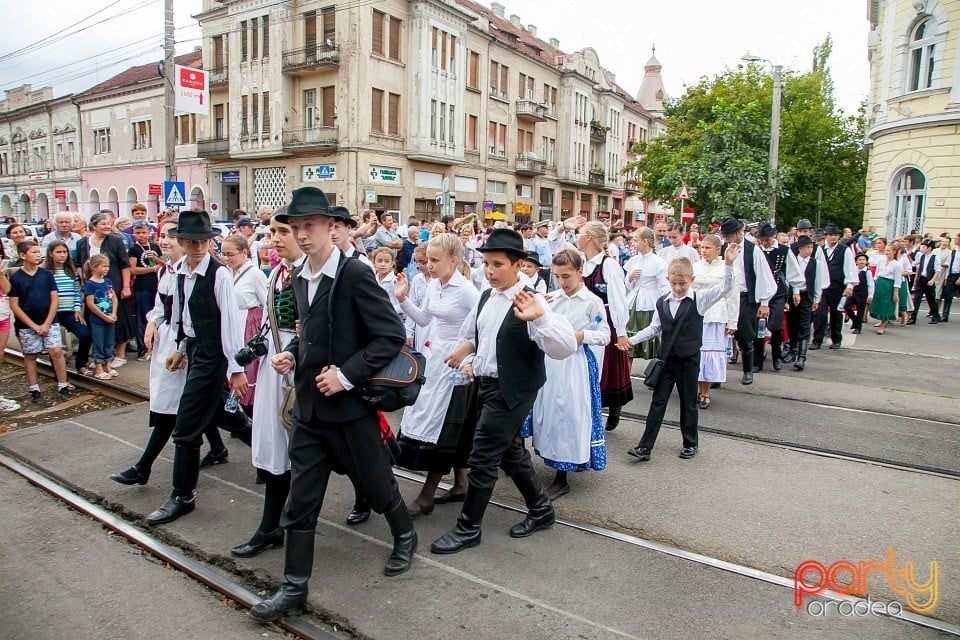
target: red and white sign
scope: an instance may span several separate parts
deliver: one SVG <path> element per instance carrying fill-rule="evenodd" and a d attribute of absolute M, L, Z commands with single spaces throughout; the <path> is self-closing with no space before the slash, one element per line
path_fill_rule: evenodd
<path fill-rule="evenodd" d="M 31 203 L 35 203 L 36 199 L 36 190 L 32 189 L 30 190 L 29 191 L 29 199 Z"/>
<path fill-rule="evenodd" d="M 208 116 L 209 108 L 208 76 L 205 70 L 175 65 L 175 83 L 174 87 L 175 97 L 175 110 L 179 112 L 195 113 Z"/>
<path fill-rule="evenodd" d="M 162 195 L 162 184 L 154 184 L 152 183 L 148 185 L 148 195 L 154 195 L 158 196 Z"/>
<path fill-rule="evenodd" d="M 690 197 L 687 185 L 684 183 L 678 197 L 679 200 L 689 200 Z"/>
<path fill-rule="evenodd" d="M 55 199 L 60 200 L 62 199 L 65 200 L 67 196 L 66 195 L 66 190 L 64 189 L 55 189 L 54 191 L 54 195 Z"/>
<path fill-rule="evenodd" d="M 681 214 L 681 221 L 684 223 L 692 223 L 695 218 L 695 212 L 693 208 L 689 207 L 683 207 Z"/>

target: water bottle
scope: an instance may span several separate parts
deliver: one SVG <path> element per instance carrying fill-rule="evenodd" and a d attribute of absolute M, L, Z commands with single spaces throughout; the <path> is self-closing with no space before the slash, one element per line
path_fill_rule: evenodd
<path fill-rule="evenodd" d="M 466 385 L 470 383 L 470 377 L 468 373 L 461 371 L 454 371 L 449 374 L 449 378 L 450 382 L 453 386 L 461 386 Z"/>
<path fill-rule="evenodd" d="M 238 410 L 239 404 L 239 398 L 235 392 L 231 391 L 224 405 L 224 410 L 229 413 L 234 413 Z"/>
<path fill-rule="evenodd" d="M 841 312 L 845 310 L 845 306 L 847 301 L 847 296 L 842 296 L 838 303 L 837 310 Z"/>
<path fill-rule="evenodd" d="M 767 328 L 767 321 L 765 318 L 761 318 L 758 323 L 758 327 L 757 336 L 758 339 L 763 339 L 771 336 L 771 332 Z"/>
<path fill-rule="evenodd" d="M 733 336 L 728 335 L 726 339 L 726 358 L 732 358 L 733 354 Z"/>

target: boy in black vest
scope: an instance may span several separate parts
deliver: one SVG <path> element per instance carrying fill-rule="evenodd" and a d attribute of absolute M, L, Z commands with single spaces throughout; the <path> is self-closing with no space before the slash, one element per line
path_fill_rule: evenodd
<path fill-rule="evenodd" d="M 848 298 L 844 309 L 851 322 L 851 333 L 856 334 L 861 333 L 863 322 L 866 317 L 868 306 L 872 302 L 875 285 L 873 275 L 868 269 L 869 257 L 865 254 L 858 254 L 855 259 L 858 270 L 859 282 L 853 289 L 853 294 Z"/>
<path fill-rule="evenodd" d="M 760 225 L 754 236 L 758 245 L 767 261 L 776 284 L 776 292 L 769 302 L 770 311 L 766 326 L 770 334 L 771 355 L 773 369 L 779 372 L 782 368 L 783 356 L 782 349 L 784 316 L 789 290 L 786 279 L 786 266 L 789 247 L 779 244 L 776 239 L 777 231 L 773 225 L 765 222 Z M 765 338 L 757 337 L 755 341 L 754 360 L 754 372 L 762 371 L 765 358 Z"/>
<path fill-rule="evenodd" d="M 243 369 L 232 357 L 243 347 L 243 327 L 229 271 L 209 255 L 210 241 L 216 234 L 205 211 L 186 211 L 180 215 L 177 228 L 167 233 L 177 239 L 186 255 L 176 266 L 177 288 L 173 303 L 172 321 L 176 323 L 178 350 L 167 357 L 166 367 L 172 371 L 187 365 L 187 375 L 177 414 L 173 435 L 175 447 L 171 496 L 161 507 L 147 516 L 147 524 L 155 525 L 173 521 L 195 509 L 195 492 L 199 476 L 202 435 L 217 421 L 223 400 L 219 392 L 228 373 L 231 387 L 238 397 L 247 391 L 247 380 Z"/>
<path fill-rule="evenodd" d="M 673 259 L 668 266 L 667 276 L 672 293 L 658 299 L 651 324 L 629 340 L 636 345 L 663 334 L 659 359 L 664 362 L 663 370 L 654 390 L 646 421 L 646 428 L 638 445 L 627 452 L 640 461 L 649 461 L 671 394 L 675 385 L 681 402 L 680 419 L 683 444 L 679 457 L 688 460 L 698 453 L 698 417 L 697 394 L 703 331 L 703 314 L 734 286 L 734 262 L 739 251 L 739 244 L 729 244 L 724 253 L 726 268 L 723 283 L 699 292 L 692 292 L 691 287 L 694 279 L 692 262 L 682 257 Z"/>
<path fill-rule="evenodd" d="M 805 369 L 810 333 L 812 314 L 819 306 L 823 289 L 826 285 L 828 275 L 824 266 L 825 262 L 817 253 L 822 253 L 810 236 L 801 235 L 791 248 L 787 265 L 787 278 L 791 292 L 790 306 L 787 318 L 793 364 L 795 370 L 801 371 Z"/>
<path fill-rule="evenodd" d="M 914 279 L 913 311 L 907 324 L 911 325 L 916 324 L 917 317 L 921 300 L 925 298 L 927 302 L 930 314 L 930 324 L 936 324 L 940 322 L 939 307 L 935 292 L 936 280 L 940 272 L 939 256 L 932 251 L 938 244 L 932 240 L 925 240 L 920 245 L 920 253 L 916 263 L 916 269 Z"/>
<path fill-rule="evenodd" d="M 957 295 L 957 284 L 960 277 L 960 240 L 960 233 L 954 241 L 955 248 L 950 253 L 946 254 L 945 264 L 941 265 L 944 273 L 944 282 L 941 295 L 941 300 L 943 301 L 941 313 L 941 322 L 948 322 L 953 300 Z"/>
<path fill-rule="evenodd" d="M 829 324 L 831 342 L 830 349 L 835 350 L 841 348 L 843 317 L 843 311 L 840 307 L 841 297 L 849 298 L 853 293 L 853 287 L 860 282 L 852 248 L 840 242 L 841 231 L 837 225 L 830 223 L 824 229 L 824 243 L 823 252 L 827 261 L 829 278 L 827 287 L 823 292 L 821 305 L 814 315 L 814 334 L 810 349 L 820 349 Z"/>
<path fill-rule="evenodd" d="M 538 391 L 545 381 L 544 352 L 554 359 L 562 359 L 574 353 L 578 345 L 572 326 L 562 315 L 551 313 L 544 297 L 525 287 L 519 279 L 520 262 L 526 257 L 522 235 L 509 229 L 497 229 L 492 232 L 483 248 L 484 271 L 491 288 L 483 293 L 475 311 L 468 315 L 460 332 L 462 343 L 446 360 L 451 367 L 464 369 L 477 377 L 480 413 L 468 463 L 470 470 L 464 504 L 455 527 L 432 543 L 431 552 L 439 554 L 451 554 L 478 545 L 481 540 L 481 522 L 501 468 L 512 478 L 530 511 L 524 520 L 510 529 L 510 537 L 521 538 L 553 525 L 555 518 L 552 504 L 533 467 L 530 456 L 519 434 L 524 421 L 532 407 Z M 466 359 L 475 353 L 471 365 Z"/>

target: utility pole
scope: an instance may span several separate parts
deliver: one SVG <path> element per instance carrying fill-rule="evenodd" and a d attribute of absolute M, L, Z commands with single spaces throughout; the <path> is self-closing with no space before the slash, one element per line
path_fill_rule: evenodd
<path fill-rule="evenodd" d="M 175 102 L 174 81 L 175 76 L 174 53 L 175 45 L 173 0 L 164 0 L 164 58 L 163 62 L 164 100 L 163 110 L 164 118 L 164 155 L 165 173 L 164 180 L 169 181 L 177 181 L 177 175 L 175 153 L 175 129 L 174 106 Z"/>
<path fill-rule="evenodd" d="M 772 65 L 773 95 L 773 100 L 771 116 L 771 127 L 769 151 L 769 185 L 770 191 L 769 216 L 770 224 L 775 226 L 777 194 L 776 194 L 778 179 L 778 161 L 780 130 L 780 116 L 782 89 L 782 65 Z"/>

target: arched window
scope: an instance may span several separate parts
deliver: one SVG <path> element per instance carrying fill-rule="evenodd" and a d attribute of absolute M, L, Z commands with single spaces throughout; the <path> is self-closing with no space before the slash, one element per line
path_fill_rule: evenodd
<path fill-rule="evenodd" d="M 922 171 L 914 167 L 906 167 L 896 174 L 892 183 L 891 206 L 888 214 L 886 236 L 892 238 L 917 231 L 922 233 L 924 229 L 926 200 L 926 178 Z"/>
<path fill-rule="evenodd" d="M 940 53 L 940 44 L 936 35 L 936 25 L 932 18 L 927 18 L 916 25 L 911 34 L 909 44 L 909 53 L 907 75 L 907 91 L 915 91 L 933 88 L 935 85 L 938 57 Z"/>

